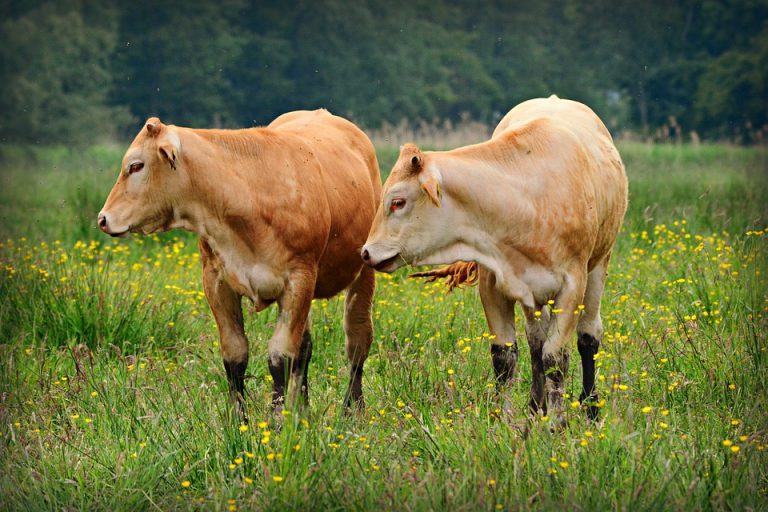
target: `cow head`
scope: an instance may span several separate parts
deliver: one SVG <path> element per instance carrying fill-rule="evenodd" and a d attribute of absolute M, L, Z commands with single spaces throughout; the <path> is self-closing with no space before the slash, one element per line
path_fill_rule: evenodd
<path fill-rule="evenodd" d="M 443 200 L 441 186 L 443 181 L 439 169 L 430 161 L 430 157 L 413 144 L 407 144 L 401 148 L 401 152 L 383 189 L 383 202 L 376 215 L 367 241 L 362 251 L 362 257 L 366 264 L 380 271 L 391 272 L 405 264 L 430 264 L 428 258 L 451 244 L 453 208 Z"/>
<path fill-rule="evenodd" d="M 157 117 L 151 117 L 145 124 L 124 155 L 118 179 L 98 216 L 98 224 L 101 230 L 112 236 L 119 236 L 132 232 L 141 232 L 148 233 L 168 230 L 173 219 L 173 199 L 179 196 L 182 180 L 179 169 L 181 162 L 180 141 L 174 127 L 164 125 Z"/>

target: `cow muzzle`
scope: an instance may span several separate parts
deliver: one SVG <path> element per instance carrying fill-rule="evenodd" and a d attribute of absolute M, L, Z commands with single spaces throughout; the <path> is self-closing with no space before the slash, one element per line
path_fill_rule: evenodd
<path fill-rule="evenodd" d="M 113 237 L 119 237 L 127 234 L 130 230 L 130 228 L 123 230 L 113 230 L 109 220 L 107 214 L 103 212 L 100 212 L 97 219 L 97 223 L 99 228 L 105 233 Z"/>
<path fill-rule="evenodd" d="M 372 248 L 365 246 L 362 251 L 361 256 L 365 264 L 373 268 L 378 271 L 389 273 L 399 268 L 404 261 L 399 251 L 392 255 L 381 257 Z"/>

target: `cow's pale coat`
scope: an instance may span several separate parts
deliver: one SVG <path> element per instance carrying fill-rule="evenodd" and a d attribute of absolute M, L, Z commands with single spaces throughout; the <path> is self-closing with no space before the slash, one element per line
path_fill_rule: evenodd
<path fill-rule="evenodd" d="M 533 412 L 548 405 L 562 422 L 562 379 L 568 368 L 569 340 L 576 327 L 584 371 L 583 400 L 597 398 L 594 388 L 594 359 L 602 334 L 599 307 L 608 263 L 627 205 L 627 182 L 623 164 L 607 129 L 591 109 L 582 104 L 554 97 L 526 101 L 512 109 L 501 121 L 489 141 L 444 152 L 425 152 L 411 144 L 405 145 L 383 189 L 383 199 L 362 254 L 367 264 L 388 273 L 403 265 L 443 264 L 464 261 L 446 269 L 426 273 L 433 276 L 452 275 L 472 276 L 477 265 L 481 298 L 489 326 L 495 337 L 492 348 L 494 368 L 500 384 L 513 376 L 517 358 L 513 306 L 520 301 L 526 318 L 526 331 L 533 358 L 533 378 L 530 407 Z"/>

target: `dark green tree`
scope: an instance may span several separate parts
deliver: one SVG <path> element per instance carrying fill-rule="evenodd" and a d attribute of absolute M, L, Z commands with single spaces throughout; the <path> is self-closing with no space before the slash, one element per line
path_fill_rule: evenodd
<path fill-rule="evenodd" d="M 123 5 L 120 20 L 119 43 L 115 53 L 116 65 L 116 89 L 112 99 L 115 104 L 127 103 L 138 120 L 142 122 L 148 117 L 155 115 L 174 124 L 205 127 L 236 125 L 237 113 L 236 92 L 231 79 L 230 69 L 239 59 L 246 42 L 235 21 L 244 6 L 239 0 L 224 0 L 215 3 L 205 0 L 189 0 L 182 5 L 171 0 L 139 0 Z"/>
<path fill-rule="evenodd" d="M 741 142 L 756 142 L 758 137 L 765 137 L 768 129 L 768 26 L 758 36 L 754 37 L 746 50 L 732 50 L 725 52 L 708 64 L 702 73 L 695 96 L 695 108 L 697 125 L 702 126 L 706 134 L 715 137 L 734 138 Z"/>
<path fill-rule="evenodd" d="M 0 26 L 0 78 L 0 140 L 7 142 L 62 143 L 88 144 L 114 134 L 114 129 L 128 122 L 129 117 L 126 109 L 106 104 L 113 82 L 109 61 L 115 45 L 115 33 L 117 26 L 117 13 L 114 9 L 89 5 L 85 2 L 73 1 L 48 3 L 25 12 L 18 17 L 4 20 Z"/>

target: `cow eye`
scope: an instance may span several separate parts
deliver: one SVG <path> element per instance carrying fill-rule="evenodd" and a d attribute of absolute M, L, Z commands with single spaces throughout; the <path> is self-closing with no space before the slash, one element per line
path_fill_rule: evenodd
<path fill-rule="evenodd" d="M 136 162 L 129 165 L 128 174 L 132 174 L 139 171 L 143 169 L 145 163 L 141 162 Z"/>
<path fill-rule="evenodd" d="M 389 209 L 390 212 L 394 212 L 396 210 L 402 209 L 406 204 L 406 200 L 403 198 L 396 198 L 391 201 Z"/>

